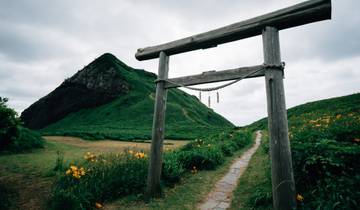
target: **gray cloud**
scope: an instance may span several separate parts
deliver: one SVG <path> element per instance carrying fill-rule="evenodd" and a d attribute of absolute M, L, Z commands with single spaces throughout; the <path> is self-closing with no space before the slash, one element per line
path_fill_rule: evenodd
<path fill-rule="evenodd" d="M 17 1 L 0 1 L 0 96 L 10 97 L 10 104 L 19 112 L 58 86 L 65 78 L 70 76 L 104 52 L 111 52 L 130 66 L 157 72 L 157 60 L 138 62 L 134 57 L 137 48 L 154 45 L 213 29 L 301 2 L 302 0 L 281 1 L 275 0 L 217 1 L 213 0 L 193 1 L 157 0 L 153 1 L 139 0 L 109 0 L 105 1 L 91 0 L 62 0 L 49 1 L 41 0 L 21 0 Z M 360 28 L 360 16 L 356 13 L 360 4 L 359 0 L 349 0 L 337 1 L 333 0 L 333 20 L 316 23 L 280 32 L 282 59 L 287 62 L 285 85 L 286 89 L 287 105 L 292 106 L 313 100 L 353 93 L 360 90 L 359 70 L 360 60 Z M 170 76 L 174 77 L 199 73 L 203 71 L 215 69 L 219 70 L 263 63 L 261 36 L 219 46 L 208 50 L 202 50 L 170 57 Z M 221 103 L 212 105 L 215 110 L 237 124 L 242 125 L 266 116 L 266 104 L 264 78 L 247 80 L 220 91 Z M 195 91 L 188 92 L 197 95 Z"/>

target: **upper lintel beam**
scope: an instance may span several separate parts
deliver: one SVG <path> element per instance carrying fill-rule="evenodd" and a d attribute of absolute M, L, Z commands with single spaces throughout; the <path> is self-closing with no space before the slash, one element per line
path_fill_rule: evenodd
<path fill-rule="evenodd" d="M 331 19 L 331 0 L 311 0 L 305 2 L 260 16 L 236 23 L 210 31 L 160 45 L 143 48 L 138 50 L 135 56 L 138 60 L 145 60 L 158 58 L 161 51 L 164 51 L 168 56 L 181 53 L 199 49 L 203 49 L 215 46 L 221 44 L 246 38 L 263 34 L 262 31 L 266 26 L 271 26 L 280 30 L 298 26 L 328 19 Z"/>

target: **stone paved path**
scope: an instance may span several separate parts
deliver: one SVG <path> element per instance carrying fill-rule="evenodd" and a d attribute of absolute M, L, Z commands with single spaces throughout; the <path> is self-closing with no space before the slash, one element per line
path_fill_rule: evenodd
<path fill-rule="evenodd" d="M 258 148 L 260 144 L 261 138 L 261 132 L 257 131 L 256 137 L 255 144 L 240 157 L 234 160 L 234 162 L 231 166 L 227 174 L 220 180 L 216 183 L 213 190 L 209 194 L 205 200 L 199 205 L 199 209 L 204 210 L 225 210 L 230 206 L 232 197 L 232 193 L 237 185 L 238 180 L 244 171 L 245 171 L 252 156 Z"/>

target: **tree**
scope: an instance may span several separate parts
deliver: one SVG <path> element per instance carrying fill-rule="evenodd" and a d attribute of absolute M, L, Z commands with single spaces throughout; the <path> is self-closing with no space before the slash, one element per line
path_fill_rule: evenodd
<path fill-rule="evenodd" d="M 15 141 L 17 137 L 18 139 L 19 133 L 18 127 L 21 123 L 17 115 L 16 111 L 8 107 L 7 106 L 8 99 L 0 97 L 0 150 L 3 150 L 14 141 Z"/>

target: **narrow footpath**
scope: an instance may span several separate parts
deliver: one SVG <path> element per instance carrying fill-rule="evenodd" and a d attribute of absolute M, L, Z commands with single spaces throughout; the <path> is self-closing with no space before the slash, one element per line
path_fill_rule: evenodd
<path fill-rule="evenodd" d="M 240 157 L 234 160 L 234 163 L 230 166 L 229 170 L 222 179 L 217 182 L 212 190 L 203 202 L 199 204 L 199 209 L 204 210 L 225 210 L 230 206 L 233 192 L 236 187 L 237 187 L 238 181 L 240 177 L 246 169 L 251 158 L 258 148 L 260 144 L 261 140 L 261 132 L 257 130 L 255 144 Z"/>

